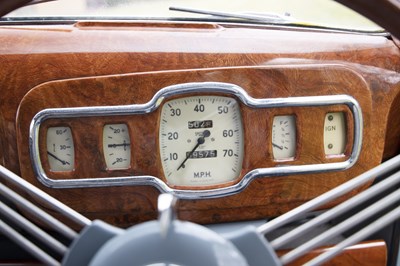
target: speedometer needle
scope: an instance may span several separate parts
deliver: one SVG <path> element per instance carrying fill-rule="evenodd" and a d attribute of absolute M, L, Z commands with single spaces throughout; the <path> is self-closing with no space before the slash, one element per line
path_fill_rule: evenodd
<path fill-rule="evenodd" d="M 47 150 L 47 154 L 54 158 L 55 159 L 59 161 L 64 165 L 68 164 L 69 166 L 70 164 L 70 163 L 66 161 L 62 160 L 53 154 L 48 151 Z"/>
<path fill-rule="evenodd" d="M 185 162 L 189 159 L 195 150 L 202 144 L 204 144 L 205 140 L 205 138 L 210 136 L 210 132 L 209 130 L 205 130 L 202 135 L 202 136 L 197 139 L 197 143 L 193 149 L 189 152 L 184 160 L 177 169 L 177 172 L 180 168 L 184 167 Z"/>

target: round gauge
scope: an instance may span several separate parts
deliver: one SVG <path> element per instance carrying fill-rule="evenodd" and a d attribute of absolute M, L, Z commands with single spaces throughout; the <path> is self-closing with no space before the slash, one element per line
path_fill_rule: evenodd
<path fill-rule="evenodd" d="M 107 169 L 111 170 L 120 169 L 126 169 L 130 167 L 131 155 L 130 142 L 130 138 L 128 129 L 126 124 L 106 124 L 103 129 L 103 150 L 107 167 Z"/>
<path fill-rule="evenodd" d="M 74 145 L 70 127 L 50 127 L 47 131 L 46 141 L 47 143 L 47 152 L 49 165 L 51 171 L 72 171 L 74 168 Z"/>
<path fill-rule="evenodd" d="M 273 121 L 272 136 L 272 147 L 273 155 L 274 159 L 290 159 L 295 156 L 296 148 L 296 132 L 295 117 L 292 115 L 284 115 L 282 116 L 275 116 Z"/>
<path fill-rule="evenodd" d="M 238 179 L 242 167 L 243 153 L 243 129 L 240 110 L 237 102 L 234 98 L 215 96 L 195 96 L 171 100 L 163 105 L 161 113 L 159 140 L 161 159 L 164 172 L 168 184 L 175 186 L 204 186 L 221 184 Z"/>

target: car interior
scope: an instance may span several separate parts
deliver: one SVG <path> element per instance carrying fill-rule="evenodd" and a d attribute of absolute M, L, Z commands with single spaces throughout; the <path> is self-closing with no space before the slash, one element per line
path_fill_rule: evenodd
<path fill-rule="evenodd" d="M 380 26 L 380 30 L 360 30 L 319 25 L 297 20 L 287 14 L 282 15 L 175 7 L 169 9 L 179 17 L 54 16 L 45 18 L 7 15 L 50 3 L 40 0 L 5 1 L 0 0 L 0 210 L 0 265 L 351 265 L 400 265 L 400 8 L 399 0 L 337 0 Z"/>

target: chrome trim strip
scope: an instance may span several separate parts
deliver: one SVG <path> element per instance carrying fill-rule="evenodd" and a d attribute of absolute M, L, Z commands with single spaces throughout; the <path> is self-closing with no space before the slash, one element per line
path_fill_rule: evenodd
<path fill-rule="evenodd" d="M 10 226 L 2 220 L 0 220 L 0 231 L 3 235 L 7 237 L 24 249 L 37 259 L 39 260 L 46 265 L 58 266 L 59 265 L 61 266 L 61 263 L 56 260 L 29 240 L 19 232 L 12 227 Z"/>
<path fill-rule="evenodd" d="M 12 190 L 1 183 L 0 184 L 0 189 L 1 195 L 8 199 L 26 212 L 27 212 L 32 216 L 36 218 L 50 228 L 66 237 L 71 240 L 74 240 L 79 234 L 66 225 L 53 217 L 49 214 Z"/>
<path fill-rule="evenodd" d="M 11 222 L 15 224 L 20 228 L 24 229 L 27 233 L 34 237 L 42 243 L 45 243 L 47 247 L 51 249 L 61 256 L 63 256 L 67 253 L 68 249 L 65 245 L 51 235 L 46 232 L 29 220 L 20 214 L 16 211 L 0 201 L 0 213 L 4 216 L 8 218 Z"/>
<path fill-rule="evenodd" d="M 22 178 L 18 176 L 6 168 L 0 165 L 0 181 L 4 180 L 12 184 L 20 189 L 41 200 L 48 203 L 52 208 L 52 209 L 60 213 L 64 216 L 76 223 L 82 226 L 86 226 L 91 224 L 91 220 L 82 215 L 64 204 L 33 185 Z M 31 203 L 23 198 L 19 200 L 19 205 L 24 206 L 24 202 Z M 25 208 L 29 210 L 29 211 L 33 211 L 34 207 L 29 206 Z M 66 231 L 60 227 L 61 232 Z M 73 238 L 74 234 L 75 233 L 70 234 Z M 1 188 L 0 192 L 2 192 Z"/>
<path fill-rule="evenodd" d="M 182 199 L 196 199 L 221 197 L 235 194 L 245 189 L 254 178 L 292 174 L 302 174 L 343 170 L 352 167 L 358 159 L 361 151 L 363 122 L 361 109 L 357 101 L 349 95 L 310 96 L 302 97 L 276 98 L 256 99 L 248 95 L 244 89 L 234 84 L 213 82 L 206 82 L 202 83 L 188 83 L 169 86 L 162 89 L 156 93 L 150 101 L 144 104 L 117 106 L 64 108 L 45 109 L 35 115 L 30 126 L 30 154 L 35 174 L 40 182 L 50 188 L 71 188 L 140 185 L 148 185 L 156 187 L 161 193 L 170 193 Z M 157 109 L 166 98 L 195 92 L 208 93 L 223 93 L 235 96 L 244 104 L 249 107 L 254 108 L 295 107 L 340 105 L 341 104 L 347 105 L 353 114 L 354 126 L 354 140 L 351 154 L 349 159 L 343 162 L 321 164 L 284 166 L 255 169 L 249 172 L 237 183 L 231 186 L 222 188 L 202 190 L 182 190 L 169 188 L 166 183 L 154 176 L 137 176 L 104 178 L 66 179 L 59 179 L 55 180 L 47 177 L 42 166 L 39 154 L 39 129 L 42 122 L 51 118 L 66 118 L 100 116 L 127 115 L 137 115 L 150 113 Z"/>

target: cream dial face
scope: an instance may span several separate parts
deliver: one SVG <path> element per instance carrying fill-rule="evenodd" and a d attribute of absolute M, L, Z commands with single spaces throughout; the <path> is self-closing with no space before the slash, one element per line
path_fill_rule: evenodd
<path fill-rule="evenodd" d="M 48 160 L 51 172 L 52 171 L 60 172 L 65 171 L 70 171 L 74 170 L 74 144 L 70 127 L 50 127 L 47 131 L 46 141 Z"/>
<path fill-rule="evenodd" d="M 296 132 L 295 115 L 284 115 L 282 116 L 275 116 L 273 121 L 272 138 L 272 147 L 273 155 L 274 159 L 281 160 L 294 158 L 296 151 Z"/>
<path fill-rule="evenodd" d="M 128 128 L 126 124 L 106 124 L 103 129 L 103 150 L 107 169 L 111 170 L 122 169 L 126 169 L 130 167 L 131 157 L 131 151 L 130 138 Z"/>
<path fill-rule="evenodd" d="M 174 186 L 204 186 L 221 184 L 238 179 L 242 167 L 243 151 L 243 129 L 240 110 L 238 102 L 233 98 L 217 96 L 194 96 L 169 101 L 163 105 L 161 113 L 159 140 L 161 159 L 164 172 L 168 184 Z"/>

